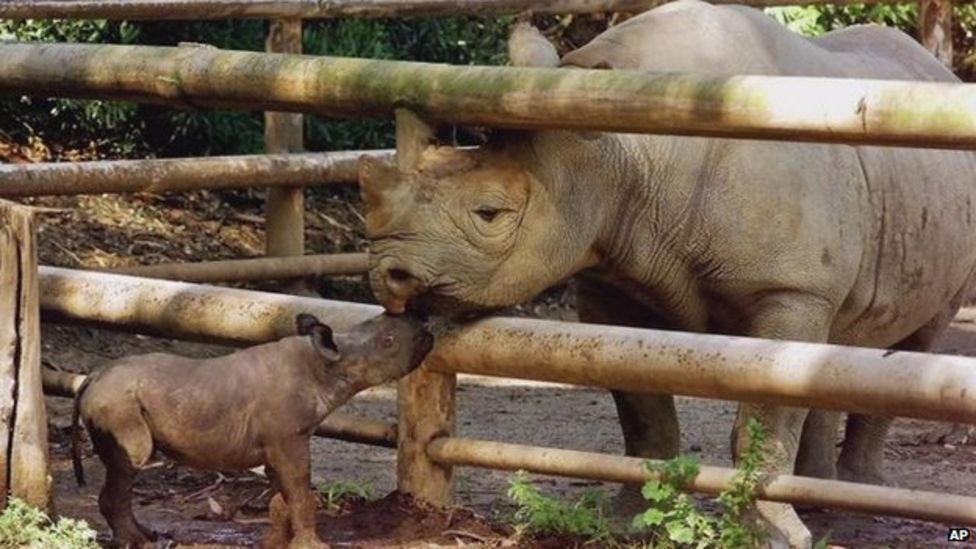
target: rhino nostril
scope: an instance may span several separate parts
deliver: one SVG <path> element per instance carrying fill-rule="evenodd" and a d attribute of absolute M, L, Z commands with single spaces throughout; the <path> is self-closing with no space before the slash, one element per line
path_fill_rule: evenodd
<path fill-rule="evenodd" d="M 390 280 L 394 282 L 403 283 L 407 282 L 415 278 L 410 272 L 403 269 L 398 268 L 394 268 L 389 270 L 387 274 Z"/>

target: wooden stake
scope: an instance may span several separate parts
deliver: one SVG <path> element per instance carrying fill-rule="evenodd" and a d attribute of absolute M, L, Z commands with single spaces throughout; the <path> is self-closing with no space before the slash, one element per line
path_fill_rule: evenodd
<path fill-rule="evenodd" d="M 270 256 L 292 256 L 304 254 L 304 188 L 296 186 L 291 188 L 283 187 L 269 187 L 266 204 L 266 253 Z M 303 118 L 301 114 L 278 112 L 265 112 L 265 138 L 266 152 L 270 154 L 293 153 L 303 150 Z M 302 49 L 302 19 L 281 19 L 270 22 L 266 46 L 266 50 L 271 53 L 291 53 L 300 54 Z"/>
<path fill-rule="evenodd" d="M 952 0 L 920 0 L 918 6 L 919 14 L 918 25 L 921 43 L 926 48 L 947 67 L 951 70 L 953 65 L 952 24 Z"/>
<path fill-rule="evenodd" d="M 453 469 L 450 465 L 434 463 L 427 455 L 427 446 L 434 439 L 443 436 L 450 436 L 455 427 L 455 404 L 456 374 L 431 371 L 429 359 L 423 366 L 401 380 L 398 387 L 398 490 L 415 498 L 437 506 L 446 506 L 453 503 L 454 490 Z M 421 153 L 432 141 L 434 130 L 411 112 L 398 109 L 396 116 L 397 162 L 402 170 L 413 166 Z"/>
<path fill-rule="evenodd" d="M 21 499 L 32 506 L 51 510 L 51 480 L 48 459 L 47 422 L 43 398 L 40 364 L 40 320 L 34 220 L 28 209 L 5 201 L 0 201 L 0 506 L 5 502 L 6 494 Z"/>

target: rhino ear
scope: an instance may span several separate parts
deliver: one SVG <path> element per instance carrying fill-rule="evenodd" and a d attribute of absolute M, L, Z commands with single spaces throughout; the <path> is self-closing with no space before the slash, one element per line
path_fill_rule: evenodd
<path fill-rule="evenodd" d="M 295 317 L 296 330 L 299 335 L 309 335 L 314 327 L 321 323 L 313 314 L 301 313 Z"/>
<path fill-rule="evenodd" d="M 554 45 L 529 21 L 523 19 L 515 24 L 511 31 L 507 45 L 507 49 L 510 63 L 514 66 L 521 67 L 554 68 L 559 65 L 560 57 Z"/>
<path fill-rule="evenodd" d="M 334 339 L 332 329 L 327 325 L 320 323 L 313 327 L 310 334 L 313 344 L 318 352 L 329 362 L 338 362 L 341 358 L 341 354 Z"/>
<path fill-rule="evenodd" d="M 358 174 L 362 198 L 368 210 L 380 207 L 383 201 L 383 197 L 397 182 L 400 176 L 399 172 L 391 162 L 378 159 L 367 155 L 360 156 Z"/>

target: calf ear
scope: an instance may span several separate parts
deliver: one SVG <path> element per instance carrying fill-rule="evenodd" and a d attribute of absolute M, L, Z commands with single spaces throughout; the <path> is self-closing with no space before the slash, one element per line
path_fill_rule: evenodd
<path fill-rule="evenodd" d="M 334 340 L 332 330 L 329 326 L 320 323 L 312 328 L 311 334 L 312 342 L 319 353 L 327 360 L 331 362 L 338 362 L 341 358 L 341 354 Z"/>
<path fill-rule="evenodd" d="M 295 318 L 296 330 L 299 335 L 309 335 L 314 327 L 322 323 L 313 315 L 305 313 L 300 313 Z"/>

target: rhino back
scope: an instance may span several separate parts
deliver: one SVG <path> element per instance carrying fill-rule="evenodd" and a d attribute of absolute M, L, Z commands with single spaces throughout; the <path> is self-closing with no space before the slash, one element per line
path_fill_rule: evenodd
<path fill-rule="evenodd" d="M 697 222 L 708 244 L 695 246 L 690 268 L 682 276 L 700 279 L 685 285 L 700 289 L 700 316 L 716 316 L 730 302 L 714 296 L 739 296 L 767 288 L 791 288 L 824 296 L 839 305 L 830 339 L 839 342 L 888 346 L 907 336 L 940 312 L 965 284 L 976 263 L 976 233 L 970 227 L 976 196 L 976 157 L 970 152 L 654 136 L 613 136 L 623 149 L 665 152 L 669 185 L 681 197 L 674 202 L 676 217 L 687 216 L 688 197 L 696 196 Z M 886 78 L 951 81 L 955 78 L 923 49 L 901 32 L 867 26 L 831 33 L 813 40 L 794 34 L 759 11 L 739 6 L 716 6 L 693 0 L 682 0 L 637 16 L 564 57 L 562 66 L 730 74 Z M 640 257 L 639 249 L 652 246 L 643 234 L 621 234 L 628 257 Z M 677 322 L 687 328 L 703 328 L 702 322 Z M 636 210 L 661 206 L 631 201 Z M 695 165 L 719 163 L 707 171 Z"/>

